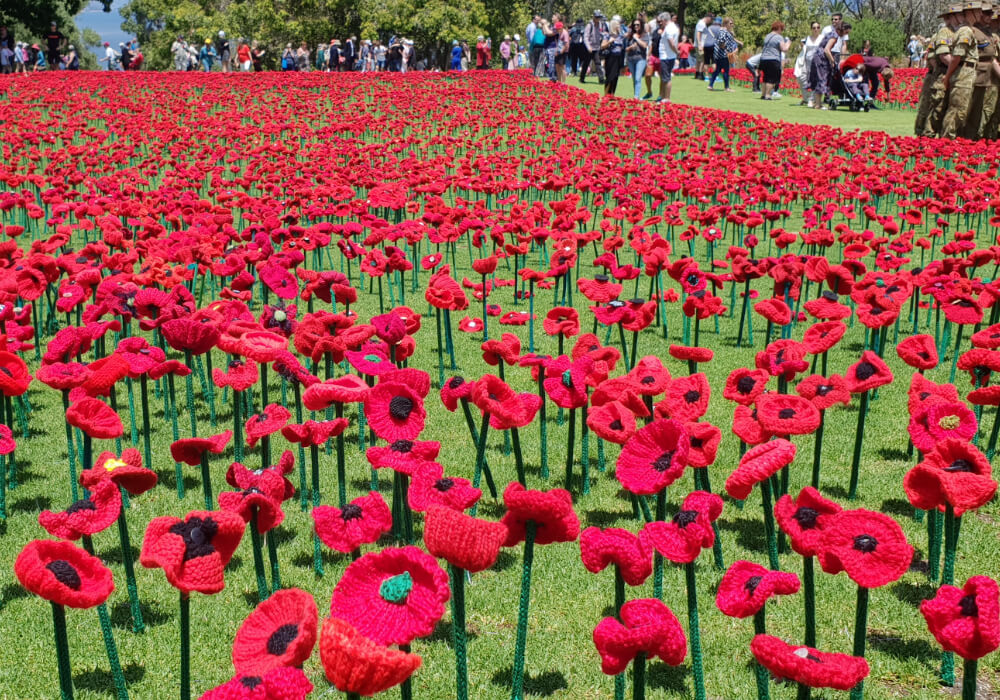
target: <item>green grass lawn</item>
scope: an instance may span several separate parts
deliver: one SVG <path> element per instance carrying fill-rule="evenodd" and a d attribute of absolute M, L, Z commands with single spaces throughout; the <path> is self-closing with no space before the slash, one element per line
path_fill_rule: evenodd
<path fill-rule="evenodd" d="M 732 82 L 733 93 L 724 92 L 720 79 L 713 91 L 707 90 L 707 84 L 688 75 L 674 75 L 672 83 L 672 101 L 679 104 L 722 109 L 753 115 L 759 115 L 773 121 L 817 125 L 827 125 L 846 130 L 877 130 L 896 136 L 912 136 L 916 110 L 889 108 L 867 112 L 853 113 L 845 108 L 824 111 L 812 109 L 799 105 L 801 96 L 798 90 L 783 92 L 783 99 L 772 101 L 761 101 L 758 95 L 752 93 L 749 86 Z M 630 76 L 621 76 L 617 85 L 616 97 L 631 99 L 633 94 L 633 84 Z M 603 93 L 604 86 L 598 85 L 594 77 L 581 85 L 578 78 L 569 77 L 566 84 L 596 93 Z M 654 79 L 652 84 L 654 97 L 658 95 L 658 79 Z"/>

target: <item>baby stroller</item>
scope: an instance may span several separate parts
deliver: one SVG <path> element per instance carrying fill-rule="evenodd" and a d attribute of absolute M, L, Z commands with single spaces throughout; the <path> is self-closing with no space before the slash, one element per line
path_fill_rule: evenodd
<path fill-rule="evenodd" d="M 830 109 L 847 106 L 851 112 L 861 111 L 868 112 L 873 101 L 868 93 L 868 84 L 864 79 L 859 83 L 846 83 L 843 76 L 849 71 L 862 69 L 864 62 L 863 57 L 859 54 L 853 54 L 843 61 L 837 71 L 832 71 L 830 78 L 830 94 L 827 99 L 827 103 Z"/>

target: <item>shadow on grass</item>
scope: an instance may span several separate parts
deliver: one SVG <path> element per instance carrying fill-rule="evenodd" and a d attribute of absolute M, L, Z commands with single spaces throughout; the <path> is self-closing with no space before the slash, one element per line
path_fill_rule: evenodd
<path fill-rule="evenodd" d="M 890 587 L 890 591 L 897 599 L 918 609 L 923 600 L 933 598 L 937 590 L 937 586 L 933 582 L 919 583 L 913 583 L 905 581 L 900 581 Z"/>
<path fill-rule="evenodd" d="M 325 545 L 321 545 L 321 561 L 324 566 L 329 565 L 337 565 L 341 563 L 349 556 L 329 549 Z M 294 556 L 291 561 L 292 565 L 304 569 L 312 569 L 314 565 L 314 560 L 312 552 L 303 552 Z"/>
<path fill-rule="evenodd" d="M 158 480 L 160 485 L 176 492 L 177 482 L 175 472 L 173 468 L 157 470 Z M 190 476 L 183 476 L 183 485 L 185 489 L 185 493 L 197 489 L 198 493 L 202 493 L 201 481 Z M 212 484 L 217 487 L 219 485 Z"/>
<path fill-rule="evenodd" d="M 101 557 L 105 560 L 112 563 L 123 564 L 123 555 L 121 544 L 105 551 L 100 552 Z M 138 547 L 132 546 L 131 545 L 130 550 L 131 557 L 133 562 L 137 562 L 140 551 Z"/>
<path fill-rule="evenodd" d="M 648 688 L 662 689 L 685 697 L 689 692 L 687 686 L 687 678 L 690 674 L 689 666 L 685 665 L 675 667 L 662 663 L 653 663 L 648 665 L 646 679 Z"/>
<path fill-rule="evenodd" d="M 505 548 L 499 552 L 495 565 L 494 563 L 493 571 L 505 571 L 521 563 L 521 558 Z"/>
<path fill-rule="evenodd" d="M 18 584 L 14 583 L 9 583 L 0 590 L 0 611 L 2 611 L 10 601 L 28 598 L 32 595 L 27 590 Z"/>
<path fill-rule="evenodd" d="M 872 648 L 895 658 L 903 660 L 908 659 L 934 663 L 941 658 L 941 652 L 933 647 L 925 640 L 907 640 L 889 633 L 873 630 L 868 633 L 868 644 Z"/>
<path fill-rule="evenodd" d="M 904 499 L 886 499 L 881 503 L 880 510 L 885 513 L 893 516 L 913 518 L 915 511 L 914 507 L 910 503 Z"/>
<path fill-rule="evenodd" d="M 147 602 L 140 600 L 140 609 L 145 627 L 154 627 L 163 625 L 172 619 L 172 615 L 167 613 L 155 602 Z M 126 598 L 113 603 L 110 610 L 110 617 L 113 627 L 132 631 L 132 621 L 130 601 Z"/>
<path fill-rule="evenodd" d="M 886 447 L 881 447 L 877 453 L 881 459 L 892 461 L 907 461 L 907 454 L 905 449 Z"/>
<path fill-rule="evenodd" d="M 587 524 L 603 528 L 611 527 L 623 521 L 630 521 L 634 520 L 631 511 L 613 511 L 602 509 L 595 509 L 583 512 L 584 520 Z"/>
<path fill-rule="evenodd" d="M 434 632 L 426 639 L 431 642 L 442 642 L 451 645 L 453 638 L 453 627 L 450 619 L 439 623 L 435 628 Z M 467 622 L 466 625 L 466 637 L 469 641 L 478 637 L 478 630 Z"/>
<path fill-rule="evenodd" d="M 241 557 L 237 555 L 234 555 L 226 566 L 225 571 L 229 572 L 234 571 L 238 571 L 243 565 L 243 561 Z"/>
<path fill-rule="evenodd" d="M 269 531 L 266 536 L 274 539 L 276 545 L 280 546 L 287 542 L 294 540 L 297 536 L 295 532 L 288 528 L 283 526 L 279 526 Z"/>
<path fill-rule="evenodd" d="M 760 552 L 766 551 L 766 538 L 762 522 L 742 518 L 735 520 L 719 520 L 715 522 L 719 525 L 720 530 L 731 532 L 735 534 L 738 545 L 743 548 L 751 551 Z"/>
<path fill-rule="evenodd" d="M 110 669 L 96 668 L 91 670 L 74 674 L 73 681 L 75 688 L 79 690 L 87 690 L 98 694 L 116 697 L 116 691 L 112 674 Z M 138 664 L 129 664 L 122 669 L 127 685 L 137 683 L 145 677 L 145 668 Z"/>
<path fill-rule="evenodd" d="M 560 690 L 568 690 L 568 682 L 564 675 L 557 671 L 548 671 L 536 675 L 526 671 L 523 683 L 524 695 L 549 696 Z M 513 680 L 513 669 L 510 667 L 497 672 L 492 678 L 492 684 L 502 687 L 511 687 Z"/>
<path fill-rule="evenodd" d="M 8 513 L 15 513 L 24 512 L 27 513 L 37 513 L 45 509 L 51 509 L 52 505 L 51 497 L 46 496 L 38 496 L 34 497 L 25 497 L 11 502 L 8 506 Z"/>

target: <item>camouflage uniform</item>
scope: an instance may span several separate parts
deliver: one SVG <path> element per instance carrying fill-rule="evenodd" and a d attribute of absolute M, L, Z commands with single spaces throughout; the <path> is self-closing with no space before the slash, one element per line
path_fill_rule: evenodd
<path fill-rule="evenodd" d="M 940 56 L 950 55 L 954 32 L 949 26 L 942 26 L 931 39 L 927 54 L 927 71 L 923 80 L 914 131 L 916 136 L 937 136 L 946 104 L 946 96 L 943 84 L 946 67 Z M 943 14 L 947 15 L 955 11 L 955 7 L 948 7 Z"/>
<path fill-rule="evenodd" d="M 982 137 L 990 139 L 996 139 L 998 135 L 998 125 L 1000 125 L 1000 78 L 991 68 L 990 73 L 990 85 L 986 92 L 984 100 L 984 115 L 983 119 L 984 127 Z M 994 12 L 990 26 L 990 36 L 993 46 L 994 55 L 1000 56 L 1000 16 Z"/>
<path fill-rule="evenodd" d="M 971 26 L 963 25 L 956 30 L 951 53 L 952 61 L 958 61 L 959 65 L 952 74 L 947 97 L 947 107 L 941 124 L 941 137 L 953 139 L 964 132 L 969 113 L 975 81 L 978 58 L 978 49 L 975 34 Z"/>
<path fill-rule="evenodd" d="M 978 58 L 976 66 L 974 85 L 965 127 L 960 133 L 967 138 L 974 140 L 983 138 L 984 133 L 987 123 L 992 116 L 996 100 L 995 94 L 988 95 L 991 91 L 991 79 L 993 62 L 996 56 L 995 46 L 989 33 L 988 24 L 979 24 L 972 27 L 976 42 Z"/>

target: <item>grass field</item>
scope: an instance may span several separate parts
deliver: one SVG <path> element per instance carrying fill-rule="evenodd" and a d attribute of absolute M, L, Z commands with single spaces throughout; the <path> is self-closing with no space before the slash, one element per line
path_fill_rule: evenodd
<path fill-rule="evenodd" d="M 866 429 L 860 498 L 849 505 L 888 513 L 899 521 L 917 552 L 912 568 L 899 581 L 872 592 L 867 656 L 873 671 L 865 686 L 867 699 L 954 697 L 937 684 L 940 651 L 916 608 L 937 589 L 925 574 L 926 532 L 903 495 L 901 479 L 913 462 L 906 459 L 906 393 L 911 371 L 889 350 L 886 358 L 897 378 L 872 403 Z M 57 698 L 58 685 L 49 605 L 24 591 L 9 572 L 23 544 L 45 534 L 36 521 L 40 509 L 61 510 L 70 504 L 62 406 L 56 393 L 35 382 L 28 394 L 32 407 L 27 438 L 20 437 L 16 456 L 20 485 L 7 494 L 9 516 L 0 531 L 0 698 Z M 591 637 L 594 626 L 612 611 L 614 587 L 610 570 L 595 576 L 582 567 L 576 542 L 536 548 L 527 654 L 528 696 L 588 700 L 612 697 L 613 678 L 603 675 Z M 133 698 L 174 698 L 178 682 L 178 596 L 159 570 L 136 570 L 147 630 L 131 633 L 121 549 L 113 527 L 93 538 L 98 553 L 113 570 L 118 588 L 108 601 L 121 659 Z M 495 568 L 474 576 L 466 591 L 470 685 L 475 700 L 509 698 L 522 549 L 504 550 Z M 230 646 L 237 628 L 258 602 L 250 544 L 246 537 L 226 571 L 226 590 L 210 598 L 195 594 L 192 601 L 192 683 L 196 696 L 231 677 Z M 696 563 L 707 691 L 712 700 L 748 700 L 757 696 L 749 646 L 753 623 L 726 617 L 715 608 L 714 595 L 722 574 L 706 551 Z M 702 345 L 713 348 L 716 358 L 705 368 L 713 394 L 706 420 L 722 428 L 723 440 L 710 475 L 716 493 L 739 461 L 738 440 L 731 434 L 732 405 L 722 399 L 722 388 L 731 369 L 753 365 L 754 353 L 764 347 L 764 323 L 756 317 L 752 349 L 735 347 L 738 320 L 729 313 L 702 328 Z M 294 499 L 285 502 L 286 521 L 275 531 L 283 587 L 298 586 L 314 594 L 322 616 L 328 610 L 331 591 L 350 558 L 327 552 L 325 578 L 313 575 L 311 520 Z M 434 382 L 423 439 L 442 442 L 440 461 L 449 475 L 472 477 L 475 448 L 460 416 L 448 413 L 437 399 L 437 345 L 433 315 L 427 314 L 416 336 L 416 352 L 409 365 L 429 371 Z M 176 497 L 169 421 L 156 419 L 152 435 L 154 463 L 161 485 L 133 500 L 127 516 L 136 558 L 145 526 L 154 516 L 183 514 L 203 507 L 198 468 L 186 468 L 184 501 Z M 640 528 L 613 473 L 618 447 L 605 444 L 606 470 L 598 471 L 596 439 L 589 440 L 592 491 L 582 497 L 578 467 L 573 491 L 582 526 Z M 92 699 L 115 695 L 94 610 L 72 611 L 67 614 L 77 698 Z M 844 575 L 817 574 L 818 646 L 829 651 L 851 651 L 856 586 Z M 1000 558 L 1000 505 L 995 501 L 963 518 L 956 581 L 981 573 L 995 576 Z M 821 491 L 845 504 L 857 412 L 856 403 L 827 412 Z M 737 559 L 767 563 L 759 490 L 740 508 L 729 498 L 719 524 L 726 565 Z M 414 678 L 415 698 L 453 698 L 454 666 L 449 612 L 433 636 L 412 645 L 425 662 Z M 530 488 L 561 487 L 566 450 L 566 429 L 549 403 L 549 480 L 540 478 L 538 425 L 521 430 Z M 667 345 L 681 342 L 682 315 L 678 304 L 668 305 L 669 336 L 653 326 L 640 333 L 639 355 L 657 354 L 674 375 L 686 374 L 685 364 L 668 358 Z M 677 669 L 653 662 L 648 669 L 649 698 L 692 698 L 690 657 Z M 801 594 L 769 603 L 768 632 L 798 641 L 804 632 Z M 747 93 L 709 93 L 689 78 L 677 78 L 675 100 L 703 105 L 757 107 Z M 492 370 L 482 361 L 479 335 L 455 331 L 457 373 L 472 379 Z M 356 414 L 349 411 L 348 469 L 350 498 L 367 490 L 370 470 L 356 442 Z M 829 371 L 841 373 L 862 353 L 865 327 L 855 324 L 830 356 Z M 490 433 L 488 460 L 499 482 L 514 480 L 514 461 L 499 432 Z M 666 564 L 664 600 L 683 622 L 686 618 L 683 569 Z M 793 438 L 800 451 L 791 473 L 791 494 L 808 484 L 814 438 Z M 1000 654 L 980 662 L 981 698 L 1000 697 Z M 323 503 L 335 503 L 335 455 L 323 455 Z M 694 486 L 690 472 L 668 489 L 668 518 Z M 304 668 L 317 687 L 316 697 L 333 697 L 315 653 Z M 377 295 L 363 291 L 354 309 L 363 319 L 380 312 Z M 220 490 L 232 450 L 212 459 L 212 484 Z M 509 368 L 506 379 L 520 391 L 535 389 L 526 369 Z M 903 112 L 851 116 L 852 120 L 896 119 L 895 132 L 904 133 Z M 786 101 L 764 105 L 779 114 L 818 116 Z M 535 339 L 537 352 L 557 354 L 556 340 L 542 334 L 539 322 Z M 476 278 L 461 244 L 454 278 Z M 534 310 L 540 319 L 554 303 L 553 293 L 540 290 Z M 485 496 L 478 514 L 499 519 L 504 507 Z M 507 286 L 489 298 L 509 310 L 517 308 Z M 782 569 L 801 573 L 802 559 L 791 553 L 780 556 Z M 218 402 L 218 433 L 231 425 L 231 407 Z M 429 311 L 422 295 L 407 288 L 407 302 L 418 312 Z M 491 325 L 491 337 L 503 330 L 516 333 L 527 349 L 527 328 Z M 792 685 L 773 685 L 772 698 L 786 700 L 796 696 Z M 581 294 L 572 295 L 587 331 L 591 318 Z M 947 382 L 950 356 L 928 378 Z M 651 596 L 653 580 L 627 593 L 630 598 Z M 210 433 L 208 410 L 198 411 L 202 434 Z M 767 296 L 771 280 L 756 280 L 752 288 Z M 704 261 L 709 253 L 699 239 L 693 256 Z M 845 693 L 816 691 L 813 698 L 843 698 Z M 282 388 L 272 372 L 271 397 L 281 396 Z M 124 391 L 119 392 L 119 405 L 129 433 Z M 270 448 L 275 457 L 286 445 L 278 436 Z M 252 449 L 244 461 L 257 466 L 260 452 Z M 391 481 L 383 474 L 380 491 L 391 494 Z M 182 435 L 189 421 L 180 400 Z M 906 334 L 903 329 L 889 334 L 890 345 Z M 800 340 L 806 324 L 798 324 L 791 336 Z M 113 442 L 97 443 L 93 452 L 113 448 Z M 223 366 L 225 356 L 215 351 L 214 366 Z M 984 429 L 991 427 L 994 413 L 986 411 Z M 826 112 L 824 119 L 841 119 L 841 113 Z M 501 262 L 498 276 L 512 276 Z M 421 288 L 429 274 L 420 270 Z M 153 398 L 154 416 L 162 404 Z M 541 265 L 533 252 L 528 263 Z"/>

